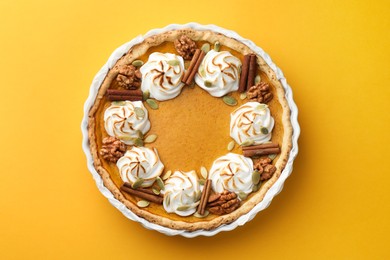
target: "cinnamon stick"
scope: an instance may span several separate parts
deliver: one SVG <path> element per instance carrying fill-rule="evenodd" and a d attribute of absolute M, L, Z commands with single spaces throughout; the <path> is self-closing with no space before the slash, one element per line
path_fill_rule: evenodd
<path fill-rule="evenodd" d="M 250 57 L 250 61 L 248 74 L 247 83 L 246 89 L 248 89 L 254 85 L 254 80 L 256 75 L 257 69 L 256 55 L 255 54 L 251 54 Z"/>
<path fill-rule="evenodd" d="M 241 93 L 246 91 L 247 81 L 249 69 L 250 57 L 250 55 L 246 55 L 245 54 L 244 59 L 242 66 L 241 75 L 239 84 L 239 88 L 238 91 L 241 92 Z"/>
<path fill-rule="evenodd" d="M 280 148 L 278 147 L 276 148 L 269 148 L 254 150 L 243 150 L 243 155 L 246 157 L 255 157 L 259 156 L 272 154 L 276 154 L 280 153 Z"/>
<path fill-rule="evenodd" d="M 203 50 L 200 50 L 200 54 L 196 62 L 187 79 L 185 83 L 186 85 L 190 85 L 192 82 L 199 67 L 202 61 L 206 54 Z"/>
<path fill-rule="evenodd" d="M 266 143 L 262 144 L 249 146 L 246 146 L 242 147 L 242 150 L 255 150 L 269 148 L 277 148 L 280 146 L 276 143 Z"/>
<path fill-rule="evenodd" d="M 130 188 L 127 187 L 123 185 L 120 189 L 125 192 L 127 193 L 148 201 L 153 202 L 157 204 L 162 204 L 163 202 L 163 198 L 159 196 L 155 195 L 154 195 Z"/>
<path fill-rule="evenodd" d="M 123 101 L 127 100 L 134 101 L 141 101 L 142 99 L 142 91 L 138 89 L 139 90 L 132 90 L 112 89 L 108 89 L 106 93 L 107 97 L 110 101 Z"/>
<path fill-rule="evenodd" d="M 206 206 L 208 201 L 209 195 L 210 197 L 211 187 L 211 180 L 209 179 L 207 179 L 205 183 L 203 191 L 201 197 L 200 203 L 198 207 L 198 212 L 200 215 L 204 215 Z"/>
<path fill-rule="evenodd" d="M 201 52 L 201 50 L 200 49 L 196 49 L 195 54 L 194 52 L 193 58 L 192 58 L 189 66 L 187 70 L 182 79 L 182 82 L 185 83 L 186 83 L 187 80 L 192 71 L 195 66 Z"/>
<path fill-rule="evenodd" d="M 107 98 L 111 101 L 127 101 L 125 100 L 132 101 L 142 101 L 142 96 L 132 96 L 116 95 L 108 95 Z"/>
<path fill-rule="evenodd" d="M 159 196 L 163 196 L 161 194 L 159 195 L 155 194 L 152 190 L 145 188 L 137 188 L 136 190 L 146 193 L 153 195 Z M 122 185 L 124 186 L 128 188 L 129 188 L 133 189 L 131 184 L 127 182 L 126 182 Z"/>
<path fill-rule="evenodd" d="M 142 97 L 142 91 L 138 89 L 136 90 L 132 90 L 114 89 L 107 89 L 107 95 L 118 95 L 133 96 L 137 96 L 141 95 Z"/>

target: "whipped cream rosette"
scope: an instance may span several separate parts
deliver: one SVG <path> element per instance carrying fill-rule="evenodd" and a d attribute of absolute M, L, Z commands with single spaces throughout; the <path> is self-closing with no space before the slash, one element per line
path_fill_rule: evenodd
<path fill-rule="evenodd" d="M 105 110 L 104 117 L 104 123 L 105 129 L 108 135 L 116 137 L 126 144 L 133 145 L 136 139 L 139 138 L 138 131 L 141 131 L 144 135 L 149 131 L 150 127 L 150 122 L 148 118 L 148 112 L 141 101 L 122 101 L 118 102 L 112 102 L 110 107 Z M 136 110 L 138 109 L 143 111 L 143 116 L 137 115 Z"/>
<path fill-rule="evenodd" d="M 179 171 L 175 171 L 169 178 L 165 183 L 165 188 L 162 192 L 164 195 L 163 208 L 169 213 L 175 213 L 181 216 L 188 216 L 195 213 L 197 207 L 201 196 L 201 191 L 200 186 L 198 181 L 198 177 L 195 171 L 185 172 Z"/>
<path fill-rule="evenodd" d="M 225 95 L 230 92 L 238 90 L 241 64 L 240 60 L 227 51 L 222 51 L 218 52 L 211 49 L 206 55 L 201 63 L 199 67 L 198 72 L 195 76 L 195 80 L 197 85 L 208 92 L 215 97 L 220 97 Z"/>
<path fill-rule="evenodd" d="M 142 83 L 141 88 L 143 92 L 149 91 L 151 97 L 161 101 L 172 99 L 179 95 L 184 85 L 181 81 L 185 71 L 184 65 L 184 61 L 182 57 L 174 54 L 168 53 L 163 53 L 155 52 L 150 55 L 148 60 L 140 69 L 142 76 Z"/>
<path fill-rule="evenodd" d="M 233 192 L 237 194 L 242 193 L 248 194 L 252 192 L 254 184 L 252 180 L 253 164 L 251 159 L 238 154 L 233 153 L 229 153 L 215 160 L 210 170 L 209 177 L 212 181 L 212 187 L 215 192 L 220 193 L 226 190 Z"/>
<path fill-rule="evenodd" d="M 152 186 L 158 176 L 160 176 L 164 168 L 164 166 L 160 160 L 156 149 L 152 149 L 143 147 L 137 147 L 133 146 L 132 149 L 127 151 L 117 162 L 117 166 L 121 177 L 124 182 L 128 182 L 131 184 L 135 183 L 137 180 L 142 179 L 143 181 L 140 187 L 148 187 Z"/>
<path fill-rule="evenodd" d="M 238 144 L 242 144 L 244 142 L 249 141 L 255 144 L 260 144 L 271 140 L 272 131 L 274 126 L 274 120 L 267 105 L 256 102 L 247 102 L 241 106 L 231 113 L 230 130 L 230 135 Z"/>

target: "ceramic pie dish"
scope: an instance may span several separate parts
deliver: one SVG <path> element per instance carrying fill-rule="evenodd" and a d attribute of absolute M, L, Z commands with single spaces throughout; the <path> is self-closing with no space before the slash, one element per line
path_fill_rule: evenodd
<path fill-rule="evenodd" d="M 291 174 L 293 161 L 298 152 L 297 141 L 300 131 L 297 119 L 297 109 L 292 97 L 292 92 L 281 71 L 264 51 L 252 42 L 231 31 L 216 26 L 191 23 L 183 25 L 170 25 L 162 29 L 153 30 L 119 47 L 111 56 L 93 80 L 88 98 L 85 104 L 82 126 L 84 151 L 87 157 L 88 167 L 103 195 L 129 219 L 139 222 L 146 227 L 170 235 L 179 235 L 190 237 L 201 235 L 210 236 L 222 231 L 227 231 L 243 225 L 268 206 L 274 196 L 281 191 L 284 181 Z"/>

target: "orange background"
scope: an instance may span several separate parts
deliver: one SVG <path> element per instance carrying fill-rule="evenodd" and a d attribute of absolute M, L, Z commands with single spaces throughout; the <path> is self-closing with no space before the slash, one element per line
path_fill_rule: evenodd
<path fill-rule="evenodd" d="M 137 254 L 146 259 L 199 259 L 205 255 L 211 258 L 261 259 L 389 259 L 388 234 L 390 230 L 390 180 L 389 161 L 390 95 L 389 80 L 390 36 L 389 1 L 176 1 L 86 1 L 19 1 L 1 0 L 0 5 L 0 46 L 1 106 L 0 155 L 1 169 L 0 192 L 0 259 L 99 259 L 104 258 L 131 259 Z M 193 239 L 170 237 L 144 228 L 139 224 L 127 219 L 100 194 L 86 166 L 86 160 L 81 148 L 81 137 L 80 125 L 83 114 L 83 105 L 88 95 L 91 81 L 114 49 L 138 35 L 173 23 L 186 23 L 192 21 L 207 24 L 212 23 L 235 31 L 263 48 L 283 71 L 294 92 L 294 98 L 299 108 L 299 120 L 302 130 L 299 145 L 300 150 L 292 174 L 286 182 L 283 190 L 266 210 L 257 215 L 255 219 L 231 232 L 221 233 L 212 238 L 200 237 Z"/>

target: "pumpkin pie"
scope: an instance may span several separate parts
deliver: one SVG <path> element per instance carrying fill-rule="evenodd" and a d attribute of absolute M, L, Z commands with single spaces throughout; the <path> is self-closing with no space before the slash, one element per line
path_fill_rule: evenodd
<path fill-rule="evenodd" d="M 93 167 L 99 175 L 104 185 L 116 200 L 137 216 L 151 223 L 171 229 L 189 232 L 216 229 L 222 225 L 231 223 L 249 212 L 262 200 L 281 175 L 291 154 L 293 129 L 291 124 L 290 107 L 286 99 L 285 90 L 275 73 L 263 58 L 241 41 L 219 32 L 184 27 L 154 34 L 131 46 L 108 70 L 88 110 L 88 147 L 93 159 Z"/>

